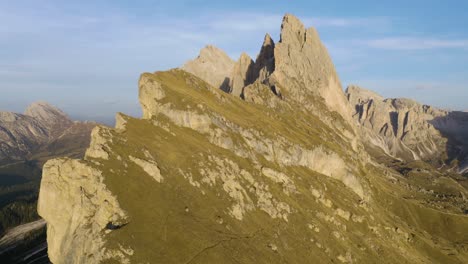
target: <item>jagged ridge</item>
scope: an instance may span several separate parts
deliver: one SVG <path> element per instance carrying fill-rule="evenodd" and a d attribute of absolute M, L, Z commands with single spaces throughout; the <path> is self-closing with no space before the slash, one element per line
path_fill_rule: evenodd
<path fill-rule="evenodd" d="M 460 211 L 465 205 L 466 190 L 455 181 L 426 166 L 424 173 L 437 176 L 440 183 L 430 192 L 397 171 L 378 163 L 365 151 L 356 126 L 351 117 L 352 113 L 328 55 L 313 29 L 305 30 L 299 20 L 289 15 L 283 19 L 281 43 L 274 45 L 274 57 L 266 56 L 270 66 L 257 74 L 266 78 L 243 87 L 243 99 L 224 92 L 211 80 L 180 70 L 142 74 L 139 84 L 139 96 L 144 118 L 136 119 L 118 113 L 116 128 L 97 127 L 93 132 L 91 144 L 84 160 L 54 160 L 46 164 L 41 186 L 40 213 L 48 222 L 48 240 L 64 242 L 60 244 L 50 243 L 50 258 L 55 263 L 81 263 L 115 261 L 123 263 L 301 263 L 308 262 L 377 263 L 414 263 L 443 262 L 464 263 L 468 258 L 468 251 L 459 245 L 465 241 L 468 220 Z M 423 202 L 440 193 L 463 196 L 455 199 L 460 202 L 444 209 Z M 53 210 L 50 205 L 55 199 L 62 200 L 64 210 Z M 78 243 L 89 237 L 98 243 Z M 108 205 L 102 213 L 98 207 L 99 202 Z M 235 72 L 242 72 L 245 67 L 239 67 Z"/>

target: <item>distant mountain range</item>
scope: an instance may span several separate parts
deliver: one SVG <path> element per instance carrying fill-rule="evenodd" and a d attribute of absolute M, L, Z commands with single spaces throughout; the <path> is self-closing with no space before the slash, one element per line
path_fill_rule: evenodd
<path fill-rule="evenodd" d="M 63 155 L 68 156 L 78 157 L 83 153 L 85 148 L 89 145 L 89 136 L 92 129 L 97 124 L 92 122 L 85 122 L 73 121 L 61 110 L 45 102 L 37 102 L 30 105 L 23 114 L 8 112 L 0 112 L 0 164 L 4 164 L 29 159 L 37 159 L 45 161 L 48 157 L 61 156 Z"/>

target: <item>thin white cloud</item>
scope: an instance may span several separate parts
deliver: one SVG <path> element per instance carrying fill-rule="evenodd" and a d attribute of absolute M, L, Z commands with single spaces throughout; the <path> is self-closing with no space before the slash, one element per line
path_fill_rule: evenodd
<path fill-rule="evenodd" d="M 419 50 L 442 49 L 463 49 L 468 48 L 468 39 L 451 39 L 429 38 L 403 37 L 386 37 L 388 38 L 383 38 L 364 41 L 363 43 L 367 46 L 372 48 L 390 50 Z"/>
<path fill-rule="evenodd" d="M 242 31 L 246 32 L 257 31 L 263 31 L 267 32 L 279 28 L 279 24 L 283 16 L 275 14 L 265 14 L 243 13 L 238 13 L 236 14 L 228 14 L 215 16 L 215 18 L 208 21 L 202 22 L 202 24 L 205 24 L 210 28 L 214 30 L 235 31 Z"/>
<path fill-rule="evenodd" d="M 351 18 L 329 17 L 317 17 L 315 18 L 304 18 L 303 20 L 306 25 L 313 26 L 318 28 L 335 27 L 339 28 L 360 27 L 366 27 L 371 28 L 387 26 L 391 24 L 391 19 L 386 17 L 379 17 L 357 18 Z"/>

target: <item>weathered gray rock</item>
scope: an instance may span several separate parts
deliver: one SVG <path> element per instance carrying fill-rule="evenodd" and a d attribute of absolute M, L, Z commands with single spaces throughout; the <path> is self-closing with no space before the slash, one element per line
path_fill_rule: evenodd
<path fill-rule="evenodd" d="M 241 96 L 243 92 L 244 87 L 250 84 L 254 81 L 253 76 L 253 72 L 254 62 L 246 53 L 242 53 L 239 59 L 235 65 L 232 72 L 230 76 L 231 81 L 230 84 L 230 93 L 236 96 Z"/>
<path fill-rule="evenodd" d="M 243 92 L 243 98 L 245 101 L 267 106 L 271 108 L 274 108 L 280 104 L 284 104 L 285 102 L 281 100 L 278 96 L 274 94 L 269 86 L 260 82 L 258 79 L 256 82 L 248 86 L 244 87 Z"/>
<path fill-rule="evenodd" d="M 270 83 L 273 84 L 285 100 L 291 100 L 304 105 L 305 108 L 310 107 L 311 99 L 318 96 L 322 98 L 325 104 L 331 111 L 335 111 L 341 115 L 341 117 L 349 122 L 351 109 L 344 95 L 339 78 L 326 48 L 322 43 L 317 32 L 314 28 L 305 28 L 301 21 L 292 15 L 285 15 L 281 28 L 281 38 L 278 44 L 274 48 L 274 59 L 275 63 L 274 72 L 270 77 Z"/>
<path fill-rule="evenodd" d="M 116 254 L 105 250 L 103 237 L 109 232 L 127 223 L 126 213 L 121 209 L 115 196 L 109 192 L 103 181 L 102 173 L 86 162 L 68 159 L 56 159 L 45 163 L 38 204 L 38 214 L 47 221 L 48 255 L 51 261 L 56 264 L 65 263 L 98 263 Z"/>
<path fill-rule="evenodd" d="M 182 67 L 182 69 L 195 75 L 201 78 L 213 86 L 221 89 L 227 92 L 231 91 L 230 90 L 230 76 L 233 70 L 235 63 L 225 52 L 213 46 L 209 45 L 201 50 L 199 56 L 195 59 L 186 63 Z"/>

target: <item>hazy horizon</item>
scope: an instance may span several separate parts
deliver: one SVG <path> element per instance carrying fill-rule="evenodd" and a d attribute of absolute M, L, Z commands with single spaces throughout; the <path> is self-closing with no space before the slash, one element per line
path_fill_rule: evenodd
<path fill-rule="evenodd" d="M 464 111 L 468 110 L 468 31 L 465 26 L 468 20 L 464 13 L 468 3 L 454 0 L 451 5 L 434 1 L 394 1 L 390 3 L 376 3 L 372 1 L 356 1 L 344 3 L 338 1 L 316 4 L 305 1 L 274 3 L 267 1 L 237 1 L 233 3 L 210 1 L 172 1 L 165 3 L 150 1 L 131 2 L 127 1 L 82 1 L 75 3 L 47 0 L 40 3 L 33 1 L 0 1 L 0 93 L 0 110 L 22 112 L 32 102 L 42 100 L 59 107 L 75 119 L 111 122 L 116 112 L 121 112 L 134 116 L 140 116 L 137 82 L 140 74 L 177 67 L 198 55 L 199 50 L 209 43 L 225 50 L 235 61 L 243 50 L 255 59 L 266 33 L 270 33 L 274 40 L 278 42 L 282 15 L 287 12 L 296 15 L 308 26 L 316 27 L 332 57 L 344 87 L 352 83 L 375 91 L 385 97 L 405 97 L 440 108 Z"/>

